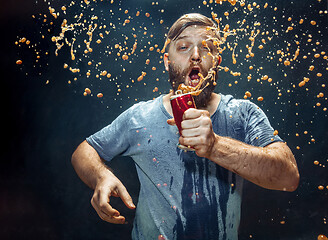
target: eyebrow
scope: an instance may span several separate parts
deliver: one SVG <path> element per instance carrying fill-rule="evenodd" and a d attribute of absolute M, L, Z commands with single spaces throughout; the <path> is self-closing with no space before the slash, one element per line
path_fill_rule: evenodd
<path fill-rule="evenodd" d="M 174 40 L 175 42 L 182 39 L 189 38 L 189 36 L 187 35 L 181 35 L 183 36 L 179 36 L 178 38 Z"/>
<path fill-rule="evenodd" d="M 173 41 L 176 42 L 183 39 L 187 39 L 191 37 L 188 35 L 183 35 L 178 37 L 176 37 L 178 38 Z M 207 41 L 206 37 L 204 40 Z"/>

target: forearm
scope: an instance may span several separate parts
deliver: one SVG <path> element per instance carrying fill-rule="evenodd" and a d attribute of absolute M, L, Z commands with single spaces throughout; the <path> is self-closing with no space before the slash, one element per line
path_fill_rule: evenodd
<path fill-rule="evenodd" d="M 85 140 L 78 147 L 72 155 L 72 164 L 75 170 L 83 182 L 93 189 L 95 190 L 91 200 L 92 205 L 101 219 L 108 222 L 118 224 L 125 224 L 125 217 L 120 215 L 119 211 L 118 211 L 109 204 L 110 200 L 110 197 L 120 197 L 128 208 L 132 209 L 136 208 L 131 197 L 124 186 L 119 180 L 104 163 L 94 148 L 89 145 Z"/>
<path fill-rule="evenodd" d="M 103 178 L 109 175 L 113 175 L 107 166 L 103 162 L 96 151 L 84 140 L 78 147 L 73 154 L 71 161 L 74 168 L 76 172 L 83 182 L 91 188 L 94 189 L 98 181 Z"/>
<path fill-rule="evenodd" d="M 297 188 L 298 184 L 299 178 L 296 162 L 293 155 L 287 146 L 283 143 L 273 143 L 264 148 L 260 147 L 255 147 L 244 143 L 237 140 L 225 137 L 221 137 L 216 135 L 214 144 L 209 159 L 221 166 L 231 171 L 256 184 L 265 188 L 278 190 L 293 191 Z"/>

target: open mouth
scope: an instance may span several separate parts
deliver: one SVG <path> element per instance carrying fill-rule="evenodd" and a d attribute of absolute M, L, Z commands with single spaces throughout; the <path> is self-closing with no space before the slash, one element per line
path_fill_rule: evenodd
<path fill-rule="evenodd" d="M 200 76 L 198 75 L 200 72 L 200 68 L 198 67 L 193 67 L 190 72 L 188 76 L 188 80 L 189 86 L 196 87 L 200 81 Z"/>

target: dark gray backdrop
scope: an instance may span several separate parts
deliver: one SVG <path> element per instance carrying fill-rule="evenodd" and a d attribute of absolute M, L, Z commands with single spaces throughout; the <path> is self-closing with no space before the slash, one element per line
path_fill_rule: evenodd
<path fill-rule="evenodd" d="M 1 2 L 0 12 L 1 46 L 1 62 L 2 134 L 3 138 L 0 171 L 0 239 L 129 239 L 134 215 L 134 211 L 127 210 L 120 200 L 113 200 L 112 204 L 127 218 L 128 225 L 113 225 L 100 220 L 90 204 L 92 193 L 77 177 L 70 163 L 70 157 L 77 145 L 86 137 L 108 124 L 120 113 L 134 103 L 134 99 L 147 100 L 159 95 L 151 90 L 157 85 L 162 93 L 168 92 L 167 75 L 162 75 L 163 67 L 157 62 L 158 71 L 153 73 L 143 64 L 145 59 L 154 56 L 140 55 L 139 59 L 142 64 L 127 65 L 128 72 L 125 76 L 121 70 L 116 75 L 121 76 L 118 82 L 131 85 L 129 77 L 136 79 L 145 68 L 151 80 L 146 87 L 138 83 L 117 97 L 114 83 L 105 83 L 98 80 L 81 77 L 71 85 L 66 82 L 75 77 L 62 67 L 64 62 L 69 62 L 68 49 L 57 57 L 54 56 L 54 46 L 47 35 L 48 41 L 40 41 L 40 28 L 44 33 L 45 27 L 38 20 L 32 19 L 31 14 L 46 13 L 50 19 L 46 3 L 27 0 Z M 315 166 L 313 160 L 327 165 L 327 117 L 326 113 L 313 107 L 317 101 L 315 95 L 326 90 L 320 86 L 327 77 L 327 61 L 322 60 L 314 62 L 324 71 L 321 79 L 312 78 L 308 84 L 309 92 L 297 89 L 291 94 L 285 94 L 287 89 L 291 89 L 291 83 L 298 84 L 299 79 L 309 75 L 307 68 L 311 62 L 299 63 L 294 71 L 288 72 L 288 78 L 283 78 L 283 71 L 281 67 L 274 64 L 267 65 L 262 58 L 254 63 L 258 66 L 263 65 L 284 92 L 283 96 L 277 100 L 277 90 L 273 87 L 261 87 L 255 81 L 248 83 L 243 77 L 235 87 L 228 87 L 229 82 L 234 82 L 235 78 L 223 73 L 217 91 L 241 98 L 246 90 L 250 90 L 257 95 L 263 94 L 267 98 L 262 103 L 252 100 L 261 106 L 282 138 L 286 140 L 293 151 L 298 162 L 301 175 L 301 184 L 295 193 L 286 193 L 266 190 L 246 182 L 243 198 L 240 239 L 315 239 L 320 234 L 328 234 L 324 218 L 328 218 L 327 189 L 319 191 L 317 185 L 328 186 L 326 168 Z M 270 6 L 278 6 L 277 21 L 273 27 L 288 26 L 286 18 L 291 15 L 295 19 L 303 18 L 309 22 L 313 17 L 319 25 L 313 30 L 308 22 L 298 34 L 303 37 L 301 54 L 305 55 L 314 48 L 322 51 L 327 50 L 327 14 L 318 14 L 319 10 L 327 10 L 327 1 L 311 3 L 304 1 L 290 2 L 277 0 L 271 1 Z M 132 12 L 138 10 L 151 13 L 151 21 L 159 23 L 159 19 L 164 19 L 164 24 L 156 27 L 149 25 L 150 31 L 156 31 L 154 37 L 159 45 L 163 45 L 163 35 L 174 20 L 184 13 L 198 11 L 210 16 L 210 10 L 203 7 L 202 2 L 192 3 L 188 1 L 159 2 L 160 7 L 152 6 L 151 1 L 126 1 L 120 5 L 112 5 L 116 12 L 119 6 Z M 136 174 L 132 160 L 128 158 L 117 158 L 110 164 L 116 174 L 126 186 L 136 204 L 139 188 Z M 34 67 L 35 55 L 33 51 L 15 46 L 18 37 L 25 36 L 33 42 L 40 42 L 37 48 L 50 53 L 47 57 L 43 56 L 39 63 Z M 82 96 L 84 88 L 91 86 L 94 91 L 104 91 L 104 99 Z M 279 38 L 266 46 L 274 51 L 281 48 L 286 39 Z M 296 132 L 302 133 L 305 129 L 316 139 L 315 143 L 308 144 L 310 136 L 295 137 Z M 320 42 L 319 47 L 306 43 L 308 33 Z M 268 13 L 259 13 L 258 17 L 268 24 L 269 14 L 273 14 L 272 10 Z M 114 76 L 122 61 L 110 67 Z M 15 65 L 16 59 L 24 59 L 22 66 Z M 53 2 L 57 9 L 64 3 Z M 109 1 L 103 1 L 98 7 L 104 7 Z M 224 10 L 216 8 L 214 11 L 222 14 Z M 230 60 L 226 59 L 227 66 L 233 67 Z M 155 81 L 156 73 L 160 77 L 160 82 Z M 165 9 L 165 14 L 159 12 L 161 8 Z M 54 28 L 52 33 L 58 33 L 58 29 Z M 301 103 L 301 107 L 297 107 L 294 103 Z M 144 16 L 140 22 L 148 20 Z M 296 151 L 296 146 L 301 146 L 300 150 Z M 262 7 L 265 1 L 258 2 Z M 321 101 L 323 105 L 327 105 L 325 101 Z M 58 20 L 55 25 L 61 24 Z"/>

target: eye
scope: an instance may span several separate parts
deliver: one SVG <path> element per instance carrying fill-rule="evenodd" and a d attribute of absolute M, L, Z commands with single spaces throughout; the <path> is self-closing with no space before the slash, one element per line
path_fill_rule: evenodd
<path fill-rule="evenodd" d="M 202 50 L 208 51 L 209 49 L 205 46 L 201 47 L 204 49 Z M 210 50 L 211 50 L 211 49 L 210 48 Z"/>
<path fill-rule="evenodd" d="M 185 51 L 189 49 L 190 45 L 190 44 L 184 41 L 179 41 L 176 46 L 177 51 Z"/>
<path fill-rule="evenodd" d="M 213 44 L 209 43 L 206 45 L 208 46 L 204 45 L 201 47 L 206 51 L 214 52 L 213 51 Z"/>
<path fill-rule="evenodd" d="M 205 50 L 212 53 L 213 55 L 216 51 L 216 48 L 213 46 L 209 45 L 207 49 Z"/>

